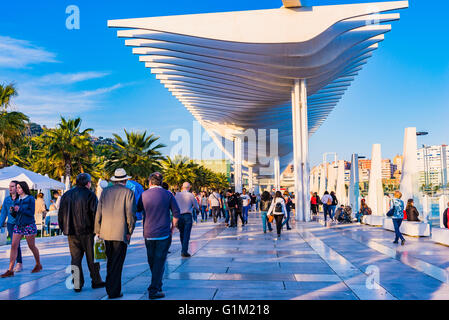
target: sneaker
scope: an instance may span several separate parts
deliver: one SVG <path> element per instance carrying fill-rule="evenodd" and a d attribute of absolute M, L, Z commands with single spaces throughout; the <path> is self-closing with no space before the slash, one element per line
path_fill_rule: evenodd
<path fill-rule="evenodd" d="M 14 271 L 8 270 L 3 274 L 2 273 L 1 278 L 13 277 L 14 275 Z"/>
<path fill-rule="evenodd" d="M 290 226 L 289 228 L 288 226 L 287 230 L 291 230 Z"/>
<path fill-rule="evenodd" d="M 181 253 L 181 256 L 187 258 L 192 256 L 188 253 Z"/>
<path fill-rule="evenodd" d="M 402 247 L 405 243 L 405 240 L 402 240 L 401 243 Z"/>
<path fill-rule="evenodd" d="M 92 284 L 92 289 L 104 288 L 106 286 L 106 282 L 102 281 L 102 282 L 96 284 Z"/>
<path fill-rule="evenodd" d="M 164 293 L 161 291 L 154 293 L 153 294 L 149 293 L 149 299 L 158 299 L 163 298 L 165 297 L 165 293 Z"/>
<path fill-rule="evenodd" d="M 21 272 L 23 269 L 22 263 L 17 263 L 14 269 L 14 272 Z"/>
<path fill-rule="evenodd" d="M 42 266 L 41 264 L 37 264 L 33 269 L 31 272 L 32 273 L 37 273 L 41 271 L 42 270 Z"/>
<path fill-rule="evenodd" d="M 393 241 L 393 244 L 398 244 L 398 241 Z"/>
<path fill-rule="evenodd" d="M 75 289 L 73 290 L 77 293 L 80 293 L 82 290 L 82 288 L 78 288 L 80 289 Z"/>

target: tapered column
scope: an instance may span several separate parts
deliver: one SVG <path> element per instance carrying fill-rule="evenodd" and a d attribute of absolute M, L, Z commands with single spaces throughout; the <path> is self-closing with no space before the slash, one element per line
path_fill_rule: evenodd
<path fill-rule="evenodd" d="M 420 200 L 418 196 L 418 178 L 417 155 L 417 144 L 416 127 L 405 128 L 404 142 L 403 163 L 400 186 L 400 190 L 403 196 L 402 199 L 405 199 L 406 202 L 408 198 L 409 199 L 414 199 L 416 204 Z"/>
<path fill-rule="evenodd" d="M 349 198 L 350 206 L 352 207 L 353 215 L 355 215 L 359 210 L 359 177 L 358 158 L 358 154 L 354 154 L 352 155 L 351 164 L 350 186 L 349 189 Z"/>
<path fill-rule="evenodd" d="M 249 192 L 254 193 L 253 176 L 253 168 L 254 167 L 250 166 L 248 168 L 248 186 Z"/>
<path fill-rule="evenodd" d="M 338 161 L 337 178 L 336 195 L 338 200 L 340 204 L 347 205 L 346 195 L 345 180 L 345 162 L 344 160 L 340 160 Z"/>
<path fill-rule="evenodd" d="M 293 160 L 295 183 L 295 195 L 296 217 L 297 221 L 310 221 L 310 210 L 308 210 L 309 184 L 308 144 L 308 127 L 307 104 L 307 98 L 306 81 L 303 79 L 299 80 L 295 80 L 295 85 L 292 94 L 292 117 L 294 162 Z"/>
<path fill-rule="evenodd" d="M 280 161 L 279 156 L 276 156 L 274 160 L 274 169 L 275 183 L 275 187 L 276 191 L 280 191 L 281 186 L 280 185 Z"/>
<path fill-rule="evenodd" d="M 372 210 L 373 215 L 382 216 L 386 213 L 383 210 L 383 198 L 382 175 L 382 169 L 381 148 L 381 144 L 374 144 L 372 147 L 371 166 L 369 182 L 369 190 L 367 202 L 368 205 Z"/>
<path fill-rule="evenodd" d="M 241 193 L 242 191 L 242 142 L 241 137 L 236 136 L 234 142 L 234 170 L 235 188 L 235 192 Z"/>

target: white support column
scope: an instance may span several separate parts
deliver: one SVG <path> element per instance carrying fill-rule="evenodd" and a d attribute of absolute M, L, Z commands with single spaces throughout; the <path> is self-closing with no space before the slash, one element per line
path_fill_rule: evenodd
<path fill-rule="evenodd" d="M 242 191 L 242 142 L 241 137 L 236 136 L 234 142 L 234 172 L 235 188 L 235 192 L 241 193 Z"/>
<path fill-rule="evenodd" d="M 337 177 L 336 196 L 340 204 L 346 205 L 347 204 L 346 195 L 345 181 L 345 177 L 344 172 L 345 174 L 345 161 L 343 160 L 339 160 L 338 162 Z"/>
<path fill-rule="evenodd" d="M 250 193 L 254 193 L 253 176 L 253 168 L 254 167 L 250 166 L 248 168 L 248 188 Z"/>
<path fill-rule="evenodd" d="M 404 142 L 403 161 L 403 165 L 400 186 L 400 190 L 403 196 L 402 199 L 405 199 L 406 202 L 408 198 L 409 199 L 414 199 L 416 204 L 420 200 L 418 196 L 419 191 L 418 188 L 418 177 L 417 154 L 417 142 L 416 127 L 405 128 Z"/>
<path fill-rule="evenodd" d="M 296 218 L 297 221 L 307 221 L 311 218 L 307 217 L 310 213 L 307 207 L 309 192 L 309 184 L 308 145 L 307 107 L 307 98 L 306 83 L 304 79 L 295 80 L 295 85 L 292 94 L 292 118 L 294 159 L 293 163 L 295 182 L 295 196 Z"/>
<path fill-rule="evenodd" d="M 311 211 L 309 207 L 310 180 L 309 152 L 309 148 L 308 144 L 309 134 L 308 126 L 307 93 L 306 80 L 302 79 L 299 84 L 300 84 L 300 108 L 301 128 L 302 150 L 302 166 L 303 188 L 303 198 L 302 202 L 303 206 L 303 211 L 302 220 L 307 222 L 311 221 Z"/>
<path fill-rule="evenodd" d="M 352 155 L 351 164 L 351 174 L 350 178 L 349 197 L 349 202 L 352 209 L 353 215 L 355 215 L 359 210 L 359 177 L 358 158 L 358 154 L 354 154 Z"/>
<path fill-rule="evenodd" d="M 276 156 L 274 160 L 274 169 L 275 183 L 275 187 L 276 191 L 280 191 L 281 186 L 280 185 L 280 161 L 279 156 Z"/>
<path fill-rule="evenodd" d="M 367 201 L 368 206 L 372 209 L 372 214 L 378 216 L 383 216 L 386 214 L 383 210 L 383 199 L 382 174 L 382 167 L 381 148 L 381 144 L 374 144 L 372 147 L 371 166 L 369 182 L 369 191 Z"/>

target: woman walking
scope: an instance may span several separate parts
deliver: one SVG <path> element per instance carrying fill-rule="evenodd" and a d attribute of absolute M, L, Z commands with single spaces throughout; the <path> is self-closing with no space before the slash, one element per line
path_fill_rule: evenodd
<path fill-rule="evenodd" d="M 201 222 L 207 221 L 207 210 L 208 200 L 206 194 L 207 193 L 203 191 L 202 193 L 201 191 L 201 218 L 202 216 Z"/>
<path fill-rule="evenodd" d="M 405 241 L 404 237 L 400 231 L 400 227 L 402 223 L 404 216 L 404 202 L 401 200 L 402 194 L 400 191 L 395 191 L 394 195 L 394 199 L 392 201 L 392 208 L 394 209 L 392 218 L 395 231 L 395 240 L 393 243 L 397 244 L 399 239 L 401 239 L 401 245 L 404 245 Z"/>
<path fill-rule="evenodd" d="M 332 220 L 336 221 L 335 216 L 335 211 L 338 204 L 338 201 L 336 195 L 334 191 L 333 190 L 330 194 L 330 195 L 332 198 L 332 203 L 330 207 L 330 216 Z"/>
<path fill-rule="evenodd" d="M 318 211 L 318 204 L 317 193 L 315 193 L 311 192 L 310 208 L 313 216 L 317 215 Z"/>
<path fill-rule="evenodd" d="M 418 217 L 419 215 L 419 213 L 417 209 L 414 205 L 414 203 L 413 199 L 409 199 L 407 203 L 406 210 L 407 217 L 407 221 L 414 221 L 418 222 L 420 221 Z"/>
<path fill-rule="evenodd" d="M 270 222 L 268 220 L 267 213 L 271 205 L 271 197 L 269 192 L 265 190 L 262 194 L 260 204 L 260 208 L 262 221 L 263 227 L 263 232 L 266 233 L 267 225 L 268 223 L 268 228 L 270 232 L 272 231 L 272 227 Z"/>
<path fill-rule="evenodd" d="M 290 216 L 291 216 L 291 212 L 293 205 L 292 199 L 291 199 L 289 194 L 286 190 L 284 194 L 284 198 L 287 214 L 286 219 L 283 221 L 282 226 L 287 225 L 287 230 L 291 230 L 291 228 L 289 224 Z"/>
<path fill-rule="evenodd" d="M 277 191 L 269 209 L 267 215 L 273 214 L 276 222 L 277 236 L 279 239 L 281 235 L 282 226 L 282 222 L 284 217 L 287 213 L 286 207 L 285 205 L 285 201 L 280 191 Z"/>
<path fill-rule="evenodd" d="M 0 277 L 5 278 L 14 276 L 13 268 L 18 252 L 18 247 L 22 236 L 25 236 L 29 248 L 32 252 L 36 261 L 36 264 L 31 273 L 36 273 L 42 271 L 42 267 L 40 260 L 39 251 L 35 245 L 35 238 L 37 233 L 37 229 L 34 216 L 35 212 L 35 200 L 31 195 L 29 188 L 26 182 L 18 182 L 16 188 L 18 197 L 14 203 L 14 207 L 11 208 L 12 213 L 11 214 L 16 217 L 16 223 L 13 230 L 13 237 L 11 247 L 9 269 Z"/>

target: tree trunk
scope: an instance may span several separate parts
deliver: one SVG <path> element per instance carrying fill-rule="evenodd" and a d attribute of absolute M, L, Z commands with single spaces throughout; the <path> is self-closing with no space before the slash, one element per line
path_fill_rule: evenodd
<path fill-rule="evenodd" d="M 71 172 L 72 170 L 71 165 L 71 161 L 70 157 L 65 157 L 65 176 L 71 177 Z"/>

